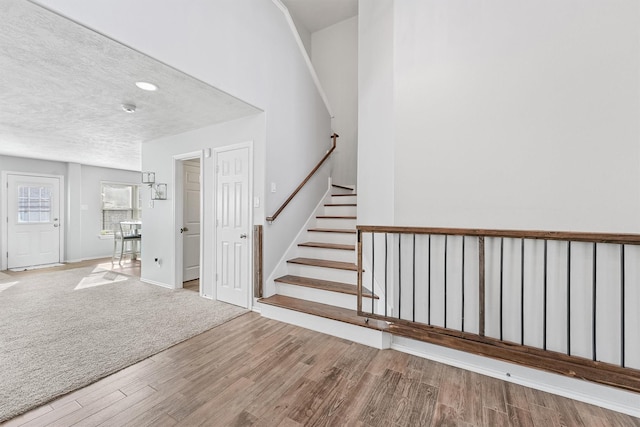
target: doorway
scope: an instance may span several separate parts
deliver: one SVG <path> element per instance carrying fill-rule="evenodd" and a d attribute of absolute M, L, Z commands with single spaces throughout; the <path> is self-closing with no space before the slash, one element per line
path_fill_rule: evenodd
<path fill-rule="evenodd" d="M 200 159 L 196 158 L 183 161 L 183 261 L 183 288 L 195 291 L 200 292 L 200 256 L 201 240 L 200 231 L 201 225 L 200 210 L 201 185 L 200 178 L 201 174 Z"/>
<path fill-rule="evenodd" d="M 46 176 L 15 173 L 3 173 L 3 182 L 7 191 L 3 204 L 3 212 L 6 219 L 5 224 L 6 228 L 4 246 L 7 259 L 2 263 L 4 268 L 11 269 L 19 269 L 60 263 L 62 254 L 63 204 L 61 199 L 62 195 L 63 176 Z"/>

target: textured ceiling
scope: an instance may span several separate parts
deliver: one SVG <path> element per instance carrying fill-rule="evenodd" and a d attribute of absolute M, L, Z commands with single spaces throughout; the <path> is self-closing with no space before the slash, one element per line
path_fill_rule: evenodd
<path fill-rule="evenodd" d="M 296 22 L 304 25 L 309 32 L 312 33 L 342 21 L 353 17 L 358 14 L 358 0 L 281 0 L 285 5 L 291 14 L 296 18 Z"/>
<path fill-rule="evenodd" d="M 0 0 L 0 122 L 0 154 L 44 159 L 134 170 L 141 170 L 141 143 L 257 113 L 258 109 L 208 85 L 127 47 L 25 0 Z M 151 81 L 160 87 L 157 92 L 145 92 L 135 87 L 135 81 Z M 124 103 L 136 104 L 138 110 L 133 114 L 124 113 L 120 105 Z"/>

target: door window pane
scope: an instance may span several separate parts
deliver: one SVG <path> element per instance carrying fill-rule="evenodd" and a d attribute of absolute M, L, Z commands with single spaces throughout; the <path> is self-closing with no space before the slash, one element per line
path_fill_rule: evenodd
<path fill-rule="evenodd" d="M 47 223 L 51 221 L 51 187 L 47 186 L 19 186 L 18 193 L 18 223 Z"/>

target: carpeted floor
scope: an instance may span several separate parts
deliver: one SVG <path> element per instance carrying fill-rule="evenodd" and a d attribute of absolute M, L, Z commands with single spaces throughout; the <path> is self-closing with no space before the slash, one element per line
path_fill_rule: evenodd
<path fill-rule="evenodd" d="M 131 277 L 90 267 L 48 273 L 20 278 L 6 275 L 0 276 L 0 422 L 70 391 L 77 389 L 246 312 L 239 307 L 199 297 L 197 293 L 185 290 L 171 290 L 143 283 Z"/>

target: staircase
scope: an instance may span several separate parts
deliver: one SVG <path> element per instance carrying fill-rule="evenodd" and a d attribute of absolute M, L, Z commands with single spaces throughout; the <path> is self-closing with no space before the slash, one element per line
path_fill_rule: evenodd
<path fill-rule="evenodd" d="M 387 323 L 357 316 L 356 214 L 357 206 L 357 195 L 352 188 L 333 185 L 331 198 L 323 207 L 323 212 L 316 216 L 314 225 L 306 230 L 306 240 L 297 245 L 296 256 L 287 261 L 287 274 L 275 279 L 276 295 L 259 300 L 263 316 L 290 323 L 378 348 L 388 348 L 390 344 L 390 336 Z M 365 288 L 363 304 L 371 304 L 371 297 L 377 302 L 378 298 Z"/>

